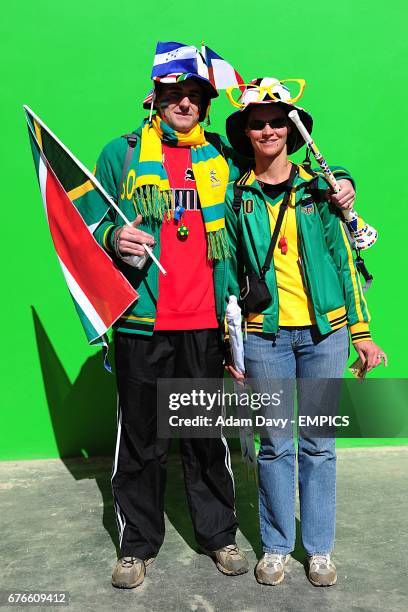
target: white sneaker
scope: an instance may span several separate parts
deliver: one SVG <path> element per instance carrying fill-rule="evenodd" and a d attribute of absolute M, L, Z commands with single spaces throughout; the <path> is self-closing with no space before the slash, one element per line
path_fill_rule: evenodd
<path fill-rule="evenodd" d="M 337 573 L 335 564 L 331 561 L 330 554 L 316 554 L 308 557 L 308 580 L 315 586 L 333 586 L 337 581 Z"/>
<path fill-rule="evenodd" d="M 264 554 L 257 564 L 255 571 L 255 576 L 258 582 L 262 584 L 272 585 L 274 586 L 280 584 L 284 579 L 284 568 L 290 557 L 290 555 L 285 555 L 273 553 L 264 553 Z"/>

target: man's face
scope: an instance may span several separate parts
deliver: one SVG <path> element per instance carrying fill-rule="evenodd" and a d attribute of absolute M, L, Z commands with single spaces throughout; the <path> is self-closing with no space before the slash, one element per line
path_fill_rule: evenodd
<path fill-rule="evenodd" d="M 157 99 L 156 103 L 160 117 L 171 127 L 175 130 L 180 132 L 185 133 L 192 129 L 198 123 L 200 113 L 203 94 L 202 86 L 194 79 L 188 79 L 180 83 L 170 84 L 161 84 L 157 95 Z"/>
<path fill-rule="evenodd" d="M 253 148 L 255 154 L 264 157 L 275 157 L 280 154 L 286 145 L 288 135 L 291 129 L 287 116 L 283 109 L 271 103 L 270 104 L 255 106 L 250 111 L 245 132 L 249 139 Z"/>

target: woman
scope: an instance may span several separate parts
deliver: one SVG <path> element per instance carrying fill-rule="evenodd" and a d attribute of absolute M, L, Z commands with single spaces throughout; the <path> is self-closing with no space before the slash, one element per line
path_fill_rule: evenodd
<path fill-rule="evenodd" d="M 342 378 L 349 352 L 349 336 L 367 371 L 377 366 L 387 356 L 370 338 L 369 317 L 349 243 L 336 207 L 328 201 L 326 182 L 306 168 L 292 164 L 288 157 L 304 144 L 301 135 L 287 116 L 296 107 L 302 121 L 310 133 L 313 122 L 308 112 L 293 105 L 288 89 L 275 79 L 257 79 L 249 84 L 241 98 L 242 108 L 227 118 L 227 135 L 234 149 L 240 154 L 254 159 L 254 163 L 235 185 L 230 184 L 227 193 L 227 226 L 231 242 L 232 255 L 231 292 L 236 295 L 243 278 L 249 279 L 247 301 L 261 304 L 255 290 L 263 271 L 268 295 L 259 308 L 252 304 L 245 314 L 247 333 L 244 344 L 246 376 L 253 379 L 325 379 Z M 271 428 L 262 436 L 258 459 L 260 523 L 263 555 L 256 567 L 256 577 L 259 583 L 277 585 L 284 579 L 284 567 L 295 545 L 296 452 L 292 435 L 279 435 Z M 308 556 L 308 578 L 316 586 L 330 586 L 337 581 L 336 567 L 330 557 L 334 542 L 335 522 L 335 441 L 333 437 L 316 437 L 304 430 L 298 430 L 298 472 L 302 542 Z M 309 411 L 307 393 L 302 395 L 298 390 L 299 413 Z M 276 242 L 268 269 L 267 255 L 275 228 Z M 238 378 L 237 372 L 231 367 L 230 372 Z M 290 408 L 293 415 L 293 395 Z"/>

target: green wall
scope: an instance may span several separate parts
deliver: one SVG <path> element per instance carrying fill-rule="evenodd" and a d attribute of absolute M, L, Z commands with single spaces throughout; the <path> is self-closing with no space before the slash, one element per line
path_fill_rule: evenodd
<path fill-rule="evenodd" d="M 406 88 L 406 4 L 401 1 L 387 3 L 347 0 L 338 3 L 293 1 L 289 3 L 212 1 L 186 4 L 160 0 L 147 3 L 99 0 L 61 2 L 21 0 L 8 3 L 3 9 L 0 27 L 1 77 L 1 203 L 3 211 L 2 250 L 2 394 L 1 459 L 48 457 L 71 454 L 105 452 L 112 448 L 115 404 L 113 381 L 102 369 L 100 356 L 88 347 L 52 247 L 29 148 L 22 105 L 29 104 L 90 169 L 105 142 L 136 127 L 143 115 L 141 101 L 150 86 L 149 77 L 156 40 L 176 40 L 200 46 L 202 39 L 237 68 L 246 79 L 263 75 L 305 78 L 308 84 L 302 103 L 315 115 L 315 140 L 330 163 L 346 164 L 358 183 L 358 210 L 381 233 L 378 243 L 365 258 L 376 279 L 368 295 L 375 339 L 389 354 L 390 368 L 378 370 L 374 376 L 405 377 L 406 371 L 407 326 L 404 320 L 407 297 L 405 266 L 406 223 L 405 160 L 407 121 L 404 111 Z M 223 94 L 212 106 L 212 129 L 221 131 L 230 108 Z"/>

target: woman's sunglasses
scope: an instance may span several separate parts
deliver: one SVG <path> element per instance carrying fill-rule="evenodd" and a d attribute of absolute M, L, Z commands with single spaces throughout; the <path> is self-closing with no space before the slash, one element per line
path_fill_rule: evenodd
<path fill-rule="evenodd" d="M 288 126 L 288 121 L 286 117 L 280 117 L 273 119 L 269 120 L 257 119 L 252 119 L 248 121 L 248 128 L 251 130 L 263 130 L 268 123 L 271 129 L 279 129 Z"/>

